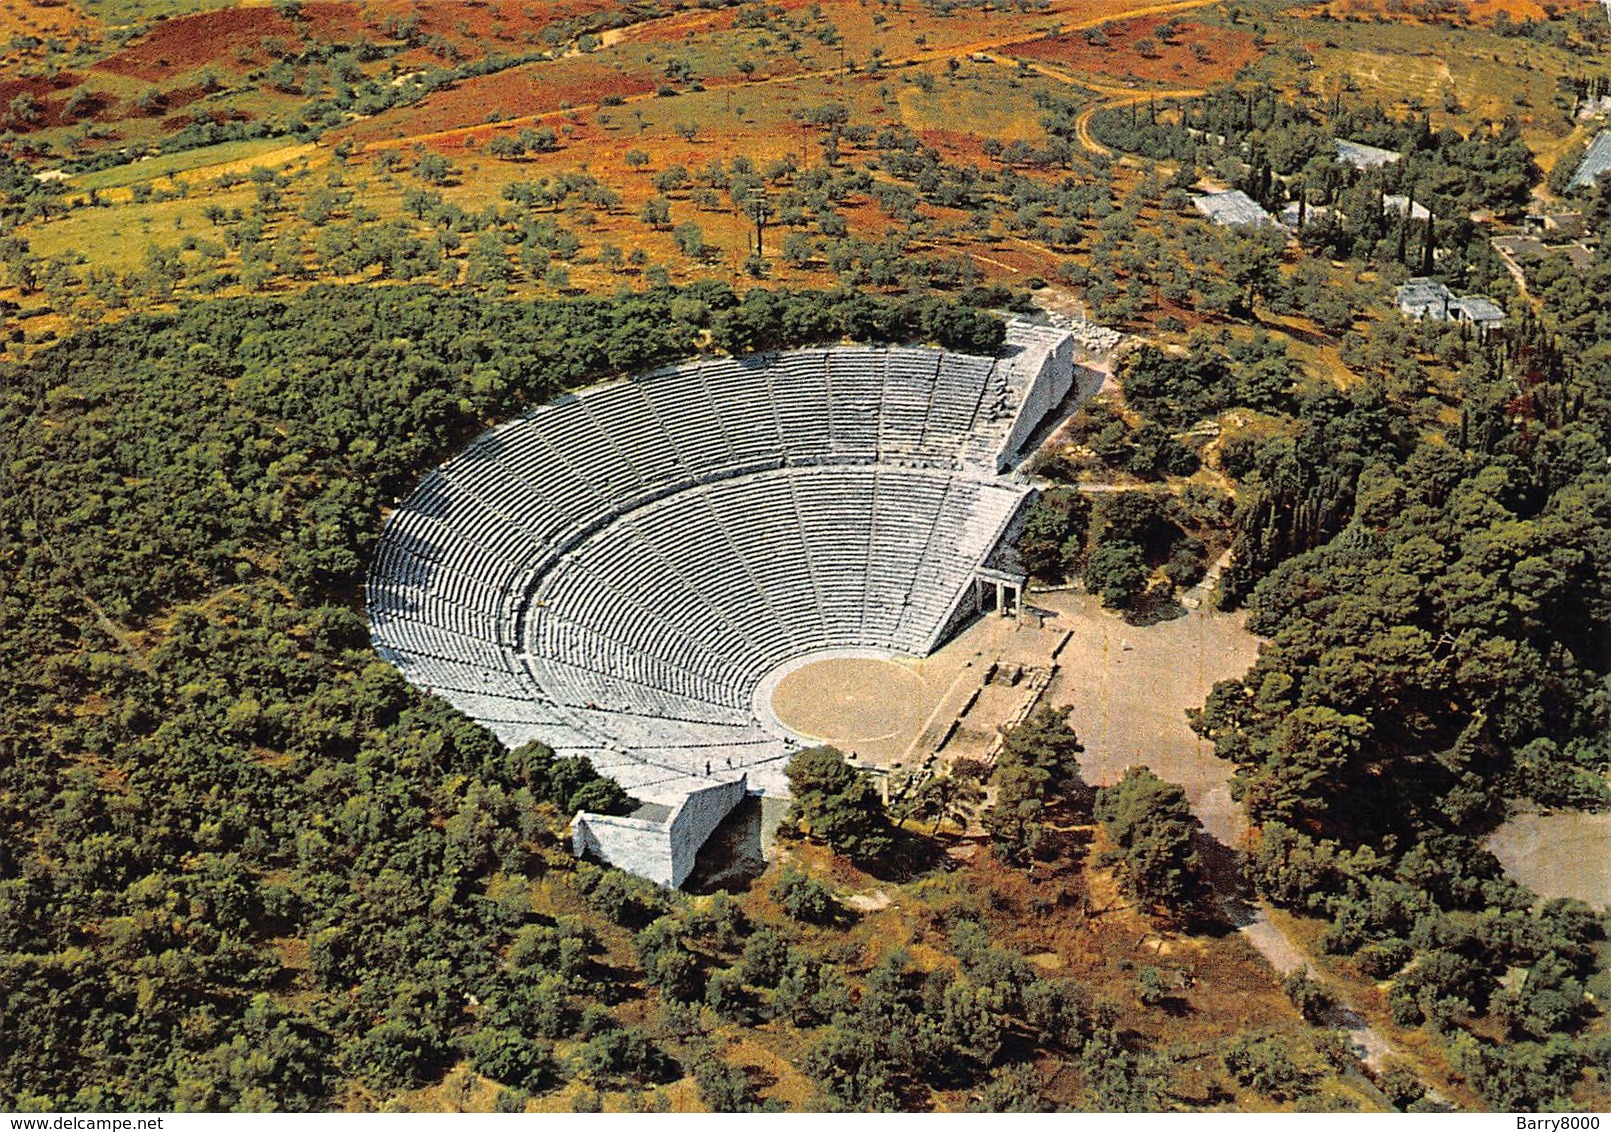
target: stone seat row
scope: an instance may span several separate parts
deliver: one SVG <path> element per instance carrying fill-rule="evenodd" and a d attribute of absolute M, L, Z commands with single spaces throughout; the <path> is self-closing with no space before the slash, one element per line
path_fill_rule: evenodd
<path fill-rule="evenodd" d="M 758 726 L 752 711 L 753 690 L 778 664 L 815 649 L 856 646 L 920 655 L 932 648 L 1023 492 L 984 485 L 998 440 L 990 425 L 1008 404 L 1008 373 L 990 359 L 918 349 L 833 348 L 754 359 L 697 362 L 561 398 L 487 433 L 426 479 L 391 519 L 366 590 L 376 646 L 417 684 L 443 694 L 508 742 L 540 739 L 559 751 L 643 765 L 642 775 L 701 775 L 717 759 L 722 770 L 785 758 L 791 744 Z"/>

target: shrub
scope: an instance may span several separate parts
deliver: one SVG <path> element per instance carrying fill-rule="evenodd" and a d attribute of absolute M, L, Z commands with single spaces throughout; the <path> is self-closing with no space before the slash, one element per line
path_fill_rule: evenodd
<path fill-rule="evenodd" d="M 1289 999 L 1307 1021 L 1317 1023 L 1334 1005 L 1331 995 L 1302 968 L 1298 968 L 1283 979 L 1282 987 Z"/>
<path fill-rule="evenodd" d="M 1221 1056 L 1226 1070 L 1237 1082 L 1277 1101 L 1293 1100 L 1313 1092 L 1319 1075 L 1312 1068 L 1301 1064 L 1293 1058 L 1285 1041 L 1274 1035 L 1255 1036 L 1245 1035 L 1235 1039 Z"/>
<path fill-rule="evenodd" d="M 1388 938 L 1365 945 L 1355 954 L 1355 962 L 1363 973 L 1374 978 L 1385 978 L 1400 970 L 1413 954 L 1413 949 L 1406 941 L 1396 938 Z"/>
<path fill-rule="evenodd" d="M 484 1027 L 469 1038 L 466 1044 L 472 1067 L 480 1074 L 517 1089 L 540 1091 L 552 1085 L 559 1078 L 558 1070 L 547 1050 L 516 1029 Z"/>
<path fill-rule="evenodd" d="M 842 914 L 842 907 L 827 887 L 803 872 L 791 866 L 785 867 L 772 890 L 772 895 L 791 917 L 805 922 L 822 925 L 833 923 Z"/>
<path fill-rule="evenodd" d="M 893 846 L 893 833 L 882 803 L 869 777 L 849 764 L 842 753 L 826 746 L 802 751 L 791 759 L 786 771 L 793 800 L 788 817 L 789 824 L 803 834 L 849 856 L 864 860 L 879 857 Z"/>

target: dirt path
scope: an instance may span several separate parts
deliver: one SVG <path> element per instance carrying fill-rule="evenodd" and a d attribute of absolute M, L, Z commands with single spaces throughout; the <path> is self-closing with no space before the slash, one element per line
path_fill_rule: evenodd
<path fill-rule="evenodd" d="M 1128 766 L 1141 764 L 1182 787 L 1204 828 L 1199 843 L 1208 879 L 1227 918 L 1280 977 L 1302 969 L 1325 987 L 1337 1004 L 1325 1023 L 1347 1032 L 1367 1068 L 1379 1072 L 1390 1058 L 1412 1066 L 1416 1063 L 1346 1000 L 1344 988 L 1315 967 L 1300 944 L 1287 934 L 1248 888 L 1236 853 L 1247 832 L 1244 810 L 1230 795 L 1231 766 L 1189 728 L 1183 709 L 1201 704 L 1216 680 L 1245 672 L 1255 658 L 1259 640 L 1245 629 L 1243 615 L 1218 612 L 1205 599 L 1212 582 L 1205 579 L 1204 588 L 1182 595 L 1185 615 L 1149 626 L 1133 626 L 1101 608 L 1096 599 L 1077 590 L 1033 591 L 1028 600 L 1057 613 L 1057 625 L 1072 632 L 1047 701 L 1072 705 L 1070 721 L 1086 746 L 1079 762 L 1086 781 L 1099 787 L 1117 781 Z M 1228 553 L 1215 562 L 1210 573 L 1217 575 L 1230 562 Z"/>
<path fill-rule="evenodd" d="M 1199 97 L 1207 92 L 1201 88 L 1147 89 L 1121 86 L 1070 74 L 1058 68 L 1040 64 L 1028 64 L 1029 70 L 1057 82 L 1087 90 L 1105 97 L 1082 110 L 1074 120 L 1076 139 L 1082 148 L 1095 155 L 1109 157 L 1114 156 L 1114 151 L 1097 141 L 1090 129 L 1090 123 L 1097 112 L 1159 99 Z M 990 55 L 993 62 L 1016 65 L 1019 61 Z"/>
<path fill-rule="evenodd" d="M 885 70 L 974 55 L 987 55 L 996 50 L 1045 38 L 1052 31 L 1050 27 L 1017 32 L 1012 35 L 929 49 L 884 61 Z M 1112 21 L 1159 15 L 1170 15 L 1216 5 L 1225 0 L 1171 0 L 1161 3 L 1115 5 L 1111 11 L 1057 26 L 1058 35 L 1096 27 Z M 841 76 L 843 68 L 835 66 L 753 79 L 715 81 L 707 84 L 705 90 L 744 89 Z M 503 130 L 571 116 L 600 108 L 595 102 L 501 120 L 495 128 Z M 473 123 L 390 140 L 387 145 L 402 146 L 464 136 L 468 130 L 489 128 L 486 123 Z M 1137 91 L 1069 79 L 1065 81 L 1099 91 L 1135 96 L 1137 102 L 1151 97 L 1179 97 L 1182 92 L 1160 91 Z M 642 92 L 625 96 L 624 104 L 653 100 L 657 95 L 653 92 Z M 636 24 L 616 29 L 621 36 L 627 35 Z"/>
<path fill-rule="evenodd" d="M 1347 1000 L 1345 989 L 1312 962 L 1303 947 L 1272 918 L 1269 906 L 1255 897 L 1243 876 L 1231 842 L 1216 827 L 1222 827 L 1224 815 L 1194 801 L 1194 810 L 1205 823 L 1199 844 L 1207 880 L 1226 919 L 1282 979 L 1296 971 L 1303 971 L 1326 991 L 1333 1003 L 1318 1024 L 1346 1033 L 1363 1066 L 1374 1076 L 1384 1070 L 1390 1060 L 1413 1068 L 1428 1086 L 1428 1097 L 1434 1104 L 1453 1109 L 1445 1097 L 1427 1081 L 1415 1058 L 1399 1047 Z M 1357 1083 L 1374 1092 L 1374 1081 L 1359 1074 Z"/>
<path fill-rule="evenodd" d="M 1255 918 L 1239 929 L 1248 942 L 1265 957 L 1277 974 L 1283 977 L 1298 969 L 1312 970 L 1304 953 L 1277 927 L 1270 921 L 1264 908 L 1260 907 L 1255 914 Z"/>
<path fill-rule="evenodd" d="M 97 624 L 132 660 L 137 668 L 144 668 L 148 665 L 144 653 L 132 637 L 107 614 L 102 606 L 76 581 L 69 581 L 68 586 L 90 612 Z M 71 570 L 57 553 L 49 540 L 41 537 L 40 544 L 57 564 Z"/>
<path fill-rule="evenodd" d="M 1078 116 L 1075 123 L 1076 138 L 1086 151 L 1103 156 L 1112 156 L 1114 151 L 1096 140 L 1090 128 L 1091 122 L 1097 112 L 1108 109 L 1115 109 L 1161 98 L 1190 98 L 1200 96 L 1206 92 L 1201 88 L 1182 88 L 1178 89 L 1126 93 L 1086 107 Z"/>
<path fill-rule="evenodd" d="M 1183 485 L 1175 483 L 1140 482 L 1136 483 L 1110 482 L 1093 482 L 1081 481 L 1073 485 L 1078 492 L 1089 494 L 1109 494 L 1142 493 L 1158 495 L 1165 494 L 1180 494 L 1184 489 Z"/>
<path fill-rule="evenodd" d="M 1238 928 L 1240 933 L 1282 978 L 1298 970 L 1304 970 L 1314 982 L 1321 984 L 1331 996 L 1334 1004 L 1324 1021 L 1335 1028 L 1345 1031 L 1356 1048 L 1362 1051 L 1361 1062 L 1374 1073 L 1381 1073 L 1390 1058 L 1408 1064 L 1414 1063 L 1362 1014 L 1347 1004 L 1340 989 L 1327 975 L 1312 964 L 1302 949 L 1269 918 L 1267 909 L 1261 904 L 1251 911 L 1252 918 Z M 1437 1091 L 1429 1087 L 1428 1096 L 1438 1103 L 1448 1103 Z"/>

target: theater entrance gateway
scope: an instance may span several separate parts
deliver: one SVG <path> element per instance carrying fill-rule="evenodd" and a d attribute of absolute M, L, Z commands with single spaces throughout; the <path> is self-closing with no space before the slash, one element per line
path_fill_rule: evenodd
<path fill-rule="evenodd" d="M 981 568 L 975 573 L 974 584 L 975 606 L 980 614 L 993 610 L 1000 616 L 1018 618 L 1022 613 L 1024 589 L 1027 583 L 1027 575 L 988 568 Z"/>

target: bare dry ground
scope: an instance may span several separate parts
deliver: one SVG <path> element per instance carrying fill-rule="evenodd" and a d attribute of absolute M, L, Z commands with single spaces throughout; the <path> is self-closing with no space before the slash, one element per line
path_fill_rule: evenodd
<path fill-rule="evenodd" d="M 896 770 L 934 748 L 952 720 L 960 716 L 975 735 L 954 737 L 941 752 L 944 758 L 984 755 L 1000 724 L 1008 722 L 1031 695 L 1027 685 L 1006 689 L 985 686 L 987 674 L 995 661 L 1046 665 L 1058 640 L 1058 633 L 988 615 L 978 619 L 928 657 L 835 657 L 814 661 L 784 675 L 770 693 L 770 707 L 785 727 L 854 755 L 863 764 Z"/>
<path fill-rule="evenodd" d="M 1059 616 L 1050 624 L 1074 633 L 1060 657 L 1061 670 L 1049 689 L 1050 702 L 1073 705 L 1070 720 L 1086 749 L 1081 762 L 1087 780 L 1095 787 L 1116 782 L 1130 765 L 1146 765 L 1162 778 L 1182 785 L 1208 833 L 1229 845 L 1236 845 L 1245 829 L 1245 818 L 1228 791 L 1232 764 L 1215 756 L 1211 744 L 1197 737 L 1187 724 L 1186 709 L 1200 706 L 1215 682 L 1243 674 L 1256 658 L 1259 640 L 1245 628 L 1245 616 L 1198 609 L 1171 621 L 1138 628 L 1102 608 L 1097 598 L 1077 591 L 1034 594 L 1034 604 L 1055 610 Z"/>
<path fill-rule="evenodd" d="M 927 683 L 914 665 L 872 658 L 846 658 L 820 661 L 795 670 L 783 678 L 773 695 L 772 705 L 781 720 L 792 729 L 804 735 L 845 748 L 854 748 L 857 744 L 910 736 L 921 723 L 930 699 Z"/>
<path fill-rule="evenodd" d="M 981 617 L 929 658 L 888 660 L 848 658 L 819 661 L 786 675 L 773 693 L 772 708 L 788 727 L 844 749 L 872 764 L 897 768 L 919 739 L 931 740 L 960 714 L 964 725 L 940 752 L 944 758 L 985 756 L 999 726 L 1010 722 L 1031 693 L 1027 684 L 986 683 L 993 664 L 1045 669 L 1065 636 L 1068 640 L 1057 657 L 1058 671 L 1041 699 L 1054 705 L 1072 705 L 1071 721 L 1086 748 L 1081 767 L 1090 785 L 1112 784 L 1131 765 L 1145 765 L 1183 787 L 1210 835 L 1234 847 L 1247 828 L 1240 806 L 1231 800 L 1228 784 L 1232 767 L 1189 729 L 1185 710 L 1200 706 L 1216 681 L 1242 675 L 1256 658 L 1259 640 L 1245 629 L 1245 616 L 1199 609 L 1151 626 L 1132 626 L 1081 591 L 1032 594 L 1032 604 L 1053 614 L 1042 627 L 991 616 Z"/>
<path fill-rule="evenodd" d="M 1574 897 L 1601 908 L 1611 908 L 1611 814 L 1601 813 L 1528 811 L 1510 818 L 1486 842 L 1511 877 L 1544 897 Z"/>
<path fill-rule="evenodd" d="M 1197 23 L 1181 24 L 1173 34 L 1159 34 L 1165 19 L 1155 16 L 1103 25 L 1101 39 L 1079 34 L 1056 36 L 1007 48 L 1005 55 L 1056 64 L 1074 71 L 1149 82 L 1206 84 L 1231 80 L 1240 68 L 1264 55 L 1253 34 L 1240 30 Z"/>
<path fill-rule="evenodd" d="M 71 35 L 92 29 L 94 25 L 75 4 L 60 0 L 5 0 L 0 6 L 0 42 L 9 42 L 19 36 L 47 37 Z"/>

